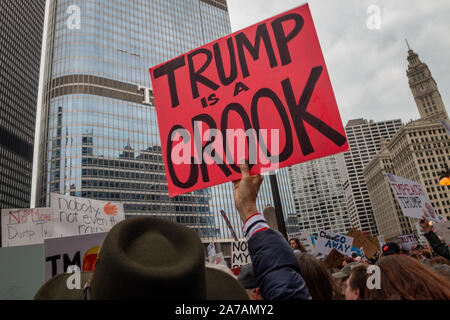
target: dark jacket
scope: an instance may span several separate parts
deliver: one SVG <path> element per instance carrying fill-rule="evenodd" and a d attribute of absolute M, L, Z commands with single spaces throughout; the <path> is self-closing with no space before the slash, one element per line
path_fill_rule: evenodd
<path fill-rule="evenodd" d="M 311 299 L 308 289 L 300 273 L 297 260 L 292 250 L 280 232 L 269 229 L 255 233 L 248 241 L 248 247 L 257 281 L 262 297 L 266 300 L 288 300 L 297 299 L 306 300 Z"/>
<path fill-rule="evenodd" d="M 425 236 L 433 250 L 439 255 L 446 258 L 450 260 L 450 251 L 448 246 L 438 238 L 438 237 L 433 231 L 429 231 L 429 232 L 425 234 Z"/>

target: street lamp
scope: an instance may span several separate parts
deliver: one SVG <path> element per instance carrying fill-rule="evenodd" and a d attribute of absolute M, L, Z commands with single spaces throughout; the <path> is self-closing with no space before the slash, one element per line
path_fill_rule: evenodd
<path fill-rule="evenodd" d="M 449 186 L 450 184 L 450 171 L 446 163 L 444 163 L 445 171 L 441 172 L 439 181 L 441 186 Z"/>

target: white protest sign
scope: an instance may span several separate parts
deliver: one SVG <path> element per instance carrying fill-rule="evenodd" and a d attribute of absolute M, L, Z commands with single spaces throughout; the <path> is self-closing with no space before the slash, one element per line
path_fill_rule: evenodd
<path fill-rule="evenodd" d="M 428 219 L 439 223 L 439 219 L 434 209 L 428 196 L 425 192 L 421 184 L 410 180 L 387 173 L 387 178 L 396 197 L 403 214 L 408 217 L 418 218 L 421 219 L 424 215 L 428 217 Z"/>
<path fill-rule="evenodd" d="M 424 232 L 423 231 L 421 227 L 420 226 L 419 222 L 417 222 L 416 221 L 415 226 L 418 232 L 419 237 L 419 241 L 421 245 L 426 245 L 427 243 Z"/>
<path fill-rule="evenodd" d="M 362 247 L 358 250 L 360 250 L 360 253 L 361 259 L 366 259 L 366 257 L 363 247 Z"/>
<path fill-rule="evenodd" d="M 52 193 L 51 196 L 51 206 L 55 228 L 55 236 L 71 236 L 88 234 L 102 232 L 107 232 L 117 223 L 125 219 L 124 209 L 122 203 L 102 201 L 76 197 L 68 196 Z"/>
<path fill-rule="evenodd" d="M 2 247 L 36 244 L 43 243 L 45 238 L 53 237 L 52 214 L 50 208 L 37 208 L 35 209 L 1 209 L 1 216 L 2 238 Z"/>
<path fill-rule="evenodd" d="M 291 239 L 291 238 L 295 238 L 299 239 L 304 248 L 306 249 L 309 254 L 314 255 L 316 254 L 314 246 L 311 239 L 311 235 L 310 232 L 306 231 L 300 231 L 302 232 L 298 232 L 289 234 L 288 238 Z"/>
<path fill-rule="evenodd" d="M 94 271 L 95 265 L 100 248 L 108 232 L 98 233 L 85 235 L 46 239 L 44 241 L 45 275 L 45 282 L 55 275 L 67 272 L 68 267 L 75 265 L 79 267 L 81 271 Z"/>
<path fill-rule="evenodd" d="M 239 268 L 240 267 L 247 264 L 251 263 L 250 255 L 248 249 L 248 245 L 246 240 L 242 240 L 238 241 L 233 241 L 231 245 L 231 269 Z"/>
<path fill-rule="evenodd" d="M 336 248 L 338 251 L 346 256 L 351 256 L 351 250 L 353 242 L 353 237 L 351 237 L 344 235 L 337 234 L 332 231 L 327 231 L 321 230 L 319 234 L 315 243 L 315 249 L 318 254 L 328 255 L 333 248 Z"/>
<path fill-rule="evenodd" d="M 410 234 L 408 235 L 402 235 L 397 237 L 399 244 L 403 249 L 409 251 L 414 247 L 420 244 L 415 234 Z"/>
<path fill-rule="evenodd" d="M 209 262 L 213 264 L 221 264 L 227 267 L 228 269 L 228 266 L 225 260 L 224 256 L 222 252 L 221 252 L 214 255 L 208 257 Z"/>
<path fill-rule="evenodd" d="M 385 240 L 384 235 L 378 235 L 378 240 L 380 248 L 381 249 L 385 244 Z"/>
<path fill-rule="evenodd" d="M 216 255 L 216 252 L 214 242 L 212 242 L 214 241 L 210 242 L 207 248 L 208 256 L 212 256 Z"/>
<path fill-rule="evenodd" d="M 440 236 L 447 245 L 450 245 L 450 221 L 444 221 L 446 222 L 438 223 L 433 225 L 437 235 Z"/>

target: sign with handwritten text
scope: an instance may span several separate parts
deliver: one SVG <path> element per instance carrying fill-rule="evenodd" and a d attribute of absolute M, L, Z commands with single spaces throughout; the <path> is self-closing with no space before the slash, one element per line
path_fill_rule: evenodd
<path fill-rule="evenodd" d="M 337 234 L 332 231 L 328 230 L 323 230 L 319 232 L 319 234 L 315 246 L 316 252 L 322 255 L 328 255 L 332 250 L 334 248 L 341 253 L 346 256 L 351 256 L 351 250 L 354 238 L 349 236 Z"/>
<path fill-rule="evenodd" d="M 265 172 L 349 150 L 347 140 L 308 3 L 224 37 L 151 68 L 150 72 L 169 193 L 171 197 L 241 178 L 238 162 L 245 157 L 249 160 L 251 174 Z"/>
<path fill-rule="evenodd" d="M 53 236 L 52 213 L 49 208 L 37 208 L 33 209 L 1 209 L 1 216 L 2 240 L 2 247 L 26 245 L 43 243 L 44 238 L 48 238 Z"/>
<path fill-rule="evenodd" d="M 435 222 L 439 222 L 439 219 L 433 207 L 429 198 L 421 184 L 414 181 L 387 173 L 387 177 L 393 191 L 403 214 L 408 217 L 421 219 L 423 215 Z"/>
<path fill-rule="evenodd" d="M 107 232 L 117 223 L 125 219 L 124 209 L 121 203 L 102 201 L 76 197 L 68 196 L 52 193 L 51 196 L 51 207 L 53 215 L 55 232 L 55 237 L 64 236 L 71 236 L 89 234 L 94 233 Z"/>

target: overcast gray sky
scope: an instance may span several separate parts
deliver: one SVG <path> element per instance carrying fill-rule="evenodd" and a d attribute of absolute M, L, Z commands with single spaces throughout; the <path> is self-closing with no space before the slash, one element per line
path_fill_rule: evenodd
<path fill-rule="evenodd" d="M 377 121 L 401 118 L 404 122 L 420 117 L 409 87 L 406 75 L 407 63 L 407 47 L 404 39 L 407 38 L 412 49 L 419 54 L 419 58 L 428 65 L 437 84 L 447 109 L 450 105 L 450 33 L 450 0 L 309 0 L 309 4 L 330 76 L 344 125 L 348 120 L 361 117 Z M 236 31 L 268 18 L 306 3 L 302 0 L 228 0 L 228 4 L 232 29 Z M 367 12 L 370 5 L 375 5 L 381 10 L 380 29 L 368 29 L 367 22 L 370 16 Z"/>

